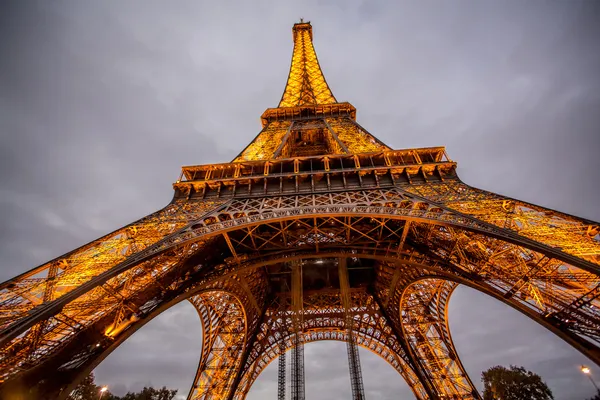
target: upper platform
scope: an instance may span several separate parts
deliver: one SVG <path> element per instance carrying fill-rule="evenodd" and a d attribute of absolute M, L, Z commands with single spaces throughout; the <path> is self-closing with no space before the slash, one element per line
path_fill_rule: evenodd
<path fill-rule="evenodd" d="M 301 21 L 292 27 L 294 47 L 290 69 L 284 92 L 277 108 L 268 108 L 261 117 L 263 127 L 273 120 L 292 120 L 312 118 L 335 117 L 344 116 L 356 120 L 356 108 L 347 102 L 338 103 L 327 83 L 320 66 L 313 44 L 313 30 L 310 22 Z"/>

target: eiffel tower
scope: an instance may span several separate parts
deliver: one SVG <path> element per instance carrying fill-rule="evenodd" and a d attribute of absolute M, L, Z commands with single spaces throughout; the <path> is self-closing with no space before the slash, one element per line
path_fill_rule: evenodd
<path fill-rule="evenodd" d="M 379 355 L 399 372 L 418 399 L 480 399 L 458 356 L 448 326 L 448 301 L 457 285 L 466 285 L 507 304 L 553 332 L 593 361 L 600 365 L 600 224 L 469 186 L 458 179 L 456 165 L 441 147 L 393 150 L 356 122 L 356 109 L 348 102 L 337 102 L 323 75 L 313 46 L 312 24 L 302 21 L 293 26 L 294 49 L 288 80 L 279 105 L 262 113 L 262 130 L 231 163 L 183 167 L 170 204 L 158 211 L 1 284 L 0 293 L 0 397 L 4 399 L 63 398 L 107 356 L 150 320 L 185 299 L 196 307 L 202 323 L 202 352 L 189 399 L 243 399 L 266 365 L 279 357 L 278 398 L 284 399 L 289 386 L 292 399 L 305 399 L 303 345 L 316 340 L 346 341 L 353 399 L 365 399 L 357 346 Z M 286 352 L 290 350 L 291 377 L 286 378 Z"/>

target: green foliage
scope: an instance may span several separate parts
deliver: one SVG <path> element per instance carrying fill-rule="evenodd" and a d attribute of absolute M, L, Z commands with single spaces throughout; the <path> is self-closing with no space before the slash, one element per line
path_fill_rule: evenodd
<path fill-rule="evenodd" d="M 482 373 L 482 380 L 484 384 L 484 391 L 483 396 L 484 400 L 547 400 L 554 399 L 551 391 L 543 381 L 540 376 L 521 367 L 511 365 L 509 369 L 501 366 L 495 366 Z"/>
<path fill-rule="evenodd" d="M 178 390 L 173 390 L 162 387 L 161 389 L 157 389 L 150 387 L 145 387 L 139 392 L 129 392 L 125 395 L 121 397 L 115 395 L 107 391 L 102 394 L 101 400 L 172 400 L 175 396 Z M 68 397 L 69 400 L 99 400 L 101 392 L 100 391 L 101 387 L 95 384 L 93 372 L 83 380 Z"/>

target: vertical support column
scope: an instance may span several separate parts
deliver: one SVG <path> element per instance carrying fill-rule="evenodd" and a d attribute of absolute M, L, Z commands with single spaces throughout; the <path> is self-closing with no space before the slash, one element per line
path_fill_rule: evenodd
<path fill-rule="evenodd" d="M 305 385 L 304 358 L 303 343 L 301 337 L 303 318 L 302 319 L 303 306 L 302 271 L 302 263 L 298 261 L 291 264 L 292 270 L 292 313 L 292 317 L 294 334 L 293 336 L 294 346 L 292 349 L 291 382 L 291 400 L 305 400 Z"/>
<path fill-rule="evenodd" d="M 279 298 L 278 314 L 280 334 L 279 349 L 278 372 L 278 400 L 285 400 L 286 396 L 286 348 L 285 337 L 287 329 L 287 301 L 282 294 Z"/>
<path fill-rule="evenodd" d="M 278 400 L 285 400 L 286 390 L 286 360 L 285 343 L 283 339 L 279 346 L 280 353 L 278 363 Z"/>
<path fill-rule="evenodd" d="M 360 361 L 358 350 L 358 346 L 355 341 L 353 336 L 350 336 L 347 343 L 347 349 L 349 366 L 353 400 L 363 400 L 366 398 L 364 393 L 364 389 L 362 377 L 362 373 Z"/>
<path fill-rule="evenodd" d="M 346 323 L 348 340 L 347 341 L 347 348 L 352 394 L 352 400 L 364 400 L 365 396 L 358 348 L 352 332 L 353 321 L 350 311 L 351 306 L 350 295 L 350 290 L 346 258 L 338 258 L 338 271 L 342 301 L 346 316 Z"/>

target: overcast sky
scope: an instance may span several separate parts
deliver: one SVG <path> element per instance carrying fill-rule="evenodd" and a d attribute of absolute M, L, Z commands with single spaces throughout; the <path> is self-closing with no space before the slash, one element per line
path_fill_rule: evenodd
<path fill-rule="evenodd" d="M 167 205 L 181 165 L 230 161 L 260 130 L 259 116 L 266 108 L 277 106 L 284 88 L 292 52 L 291 25 L 302 17 L 313 23 L 315 45 L 326 79 L 338 101 L 348 101 L 357 107 L 360 124 L 394 149 L 445 145 L 451 158 L 458 162 L 460 176 L 472 185 L 598 221 L 600 217 L 600 2 L 556 1 L 476 1 L 398 2 L 326 1 L 300 2 L 152 1 L 4 1 L 0 7 L 0 275 L 2 281 Z M 459 288 L 450 302 L 450 325 L 458 351 L 473 380 L 480 386 L 480 372 L 494 365 L 520 364 L 542 375 L 559 399 L 580 400 L 593 394 L 592 384 L 579 372 L 578 365 L 590 362 L 565 343 L 514 310 L 469 289 Z M 192 382 L 201 346 L 200 322 L 193 308 L 184 302 L 157 318 L 136 334 L 96 369 L 97 381 L 119 394 L 149 385 L 177 388 L 185 396 Z M 307 399 L 351 398 L 344 343 L 324 342 L 306 346 Z M 361 349 L 365 385 L 368 399 L 413 399 L 405 383 L 384 361 Z M 272 364 L 260 377 L 248 396 L 253 400 L 276 397 L 276 364 Z M 600 382 L 600 369 L 594 365 L 593 372 Z"/>

